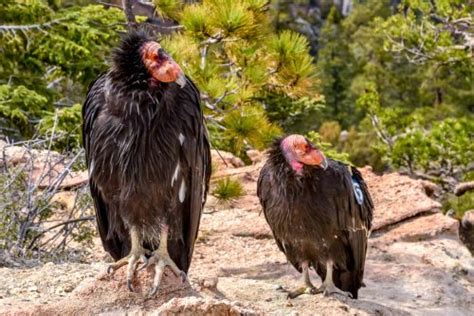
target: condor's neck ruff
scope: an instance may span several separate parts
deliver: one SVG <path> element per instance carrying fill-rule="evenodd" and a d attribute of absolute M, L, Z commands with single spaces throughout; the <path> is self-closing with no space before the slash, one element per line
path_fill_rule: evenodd
<path fill-rule="evenodd" d="M 280 141 L 280 147 L 281 151 L 287 162 L 296 174 L 301 175 L 303 170 L 304 164 L 298 161 L 296 155 L 294 151 L 293 140 L 291 137 L 287 137 Z"/>
<path fill-rule="evenodd" d="M 113 85 L 122 87 L 130 91 L 135 90 L 145 90 L 156 87 L 159 83 L 154 83 L 152 78 L 143 62 L 142 49 L 145 44 L 153 40 L 150 36 L 143 31 L 137 31 L 131 33 L 124 38 L 120 46 L 112 52 L 112 65 L 110 73 Z"/>

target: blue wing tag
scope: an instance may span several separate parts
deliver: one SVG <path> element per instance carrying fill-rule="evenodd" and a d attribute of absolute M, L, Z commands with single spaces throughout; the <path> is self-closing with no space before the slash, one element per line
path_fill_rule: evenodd
<path fill-rule="evenodd" d="M 361 205 L 362 205 L 364 200 L 364 196 L 361 187 L 360 189 L 360 185 L 357 180 L 352 177 L 352 183 L 355 196 L 356 199 L 358 204 Z"/>

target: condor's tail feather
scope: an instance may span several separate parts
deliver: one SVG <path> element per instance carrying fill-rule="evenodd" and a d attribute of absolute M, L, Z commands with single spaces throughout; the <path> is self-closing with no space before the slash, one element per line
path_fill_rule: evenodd
<path fill-rule="evenodd" d="M 367 230 L 357 230 L 348 232 L 348 240 L 350 244 L 346 249 L 347 253 L 347 260 L 345 270 L 339 269 L 336 265 L 334 272 L 333 280 L 335 285 L 342 290 L 351 293 L 354 299 L 358 299 L 358 291 L 363 283 L 364 271 L 367 247 Z"/>

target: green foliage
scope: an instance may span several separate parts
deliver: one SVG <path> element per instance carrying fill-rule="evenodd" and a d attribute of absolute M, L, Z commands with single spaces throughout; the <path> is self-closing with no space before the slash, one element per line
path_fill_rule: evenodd
<path fill-rule="evenodd" d="M 466 2 L 454 0 L 424 1 L 406 0 L 398 7 L 390 7 L 388 2 L 370 0 L 355 2 L 353 11 L 346 17 L 342 17 L 338 9 L 333 7 L 324 22 L 319 41 L 320 47 L 317 66 L 320 72 L 321 88 L 326 104 L 325 118 L 319 124 L 321 134 L 340 151 L 350 153 L 351 161 L 358 164 L 369 162 L 383 170 L 387 164 L 393 168 L 407 169 L 412 172 L 426 172 L 459 177 L 459 171 L 466 167 L 472 154 L 472 109 L 474 96 L 472 86 L 472 59 L 468 39 L 472 37 L 472 28 L 466 27 L 473 22 Z M 339 132 L 334 123 L 324 124 L 324 120 L 338 121 L 342 127 Z M 345 135 L 344 140 L 335 141 L 338 132 Z"/>
<path fill-rule="evenodd" d="M 370 165 L 374 171 L 378 172 L 387 171 L 388 165 L 385 158 L 384 160 L 385 152 L 380 147 L 380 142 L 376 133 L 368 128 L 361 127 L 362 131 L 357 130 L 355 127 L 351 127 L 346 133 L 346 137 L 339 141 L 337 147 L 339 151 L 349 153 L 349 160 L 356 166 L 363 166 Z M 370 122 L 365 121 L 361 122 L 361 126 L 368 126 Z"/>
<path fill-rule="evenodd" d="M 230 176 L 222 179 L 218 180 L 212 193 L 219 201 L 224 202 L 230 201 L 230 200 L 238 198 L 243 195 L 243 188 L 240 182 L 236 180 L 231 179 Z"/>
<path fill-rule="evenodd" d="M 349 154 L 344 152 L 338 152 L 331 143 L 325 142 L 322 138 L 320 134 L 314 131 L 310 131 L 306 136 L 317 148 L 321 150 L 326 157 L 331 158 L 335 160 L 341 161 L 347 164 L 352 164 L 349 160 Z"/>
<path fill-rule="evenodd" d="M 349 39 L 342 25 L 342 17 L 337 8 L 333 6 L 325 23 L 321 31 L 320 50 L 319 50 L 317 67 L 320 72 L 319 76 L 321 80 L 320 91 L 324 96 L 327 107 L 326 117 L 337 120 L 345 127 L 355 123 L 361 115 L 346 115 L 355 111 L 353 96 L 351 95 L 349 90 L 356 68 L 354 67 L 355 59 L 349 50 Z"/>
<path fill-rule="evenodd" d="M 313 98 L 305 97 L 294 99 L 286 95 L 273 93 L 269 93 L 264 100 L 266 112 L 271 121 L 278 122 L 287 133 L 298 133 L 303 134 L 308 130 L 317 128 L 322 121 L 320 118 L 324 108 L 325 108 L 323 101 L 320 97 Z"/>
<path fill-rule="evenodd" d="M 379 143 L 379 149 L 384 152 L 391 165 L 395 167 L 406 167 L 411 173 L 418 170 L 425 172 L 436 170 L 441 170 L 446 174 L 453 174 L 457 169 L 467 167 L 474 155 L 474 122 L 470 116 L 455 118 L 437 118 L 437 109 L 427 109 L 421 108 L 407 116 L 407 110 L 396 108 L 386 108 L 381 106 L 379 96 L 373 85 L 357 101 L 358 106 L 365 108 L 369 113 L 383 143 Z M 423 114 L 428 111 L 432 113 L 428 115 Z"/>
<path fill-rule="evenodd" d="M 183 32 L 163 39 L 162 44 L 193 79 L 201 90 L 208 120 L 213 145 L 217 147 L 243 156 L 246 149 L 252 148 L 263 149 L 277 135 L 282 134 L 279 125 L 292 126 L 303 116 L 309 113 L 314 113 L 322 107 L 315 87 L 317 83 L 315 76 L 316 72 L 307 41 L 304 37 L 296 33 L 288 31 L 277 34 L 274 29 L 268 11 L 268 2 L 263 0 L 229 0 L 223 1 L 205 0 L 201 2 L 187 5 L 177 1 L 157 1 L 159 13 L 176 20 L 185 28 Z M 182 12 L 176 15 L 176 9 L 175 3 Z"/>
<path fill-rule="evenodd" d="M 353 10 L 345 17 L 333 1 L 275 1 L 270 4 L 264 0 L 207 0 L 196 2 L 180 0 L 155 0 L 158 15 L 178 22 L 183 28 L 162 40 L 162 44 L 197 84 L 202 93 L 203 106 L 214 146 L 243 156 L 248 148 L 264 149 L 272 138 L 283 133 L 305 133 L 318 130 L 321 137 L 313 135 L 316 141 L 324 143 L 325 149 L 348 154 L 348 160 L 357 165 L 370 164 L 380 171 L 390 167 L 430 173 L 437 169 L 450 174 L 464 170 L 471 154 L 473 107 L 472 58 L 468 39 L 473 37 L 471 9 L 463 0 L 405 0 L 397 7 L 384 0 L 353 1 Z M 52 138 L 54 126 L 55 149 L 69 149 L 79 145 L 80 106 L 87 84 L 105 68 L 106 57 L 118 41 L 118 31 L 125 29 L 123 12 L 80 1 L 81 5 L 66 5 L 61 1 L 32 0 L 20 1 L 7 0 L 0 8 L 0 25 L 21 26 L 26 28 L 0 28 L 2 55 L 0 62 L 0 129 L 9 136 L 30 137 L 41 119 L 40 134 Z"/>
<path fill-rule="evenodd" d="M 81 7 L 63 7 L 60 1 L 52 6 L 45 0 L 17 1 L 5 0 L 0 9 L 0 23 L 9 27 L 0 29 L 0 40 L 2 44 L 0 63 L 0 119 L 0 129 L 3 133 L 17 138 L 31 136 L 35 125 L 44 115 L 52 115 L 55 106 L 68 106 L 82 102 L 86 87 L 106 67 L 105 61 L 111 49 L 118 41 L 118 31 L 123 29 L 123 13 L 116 8 L 105 9 L 100 5 L 88 5 Z"/>
<path fill-rule="evenodd" d="M 450 210 L 454 210 L 454 216 L 460 220 L 463 216 L 465 212 L 474 209 L 474 192 L 468 192 L 463 195 L 459 197 L 457 197 L 451 194 L 448 195 L 443 204 L 443 210 L 446 212 Z"/>
<path fill-rule="evenodd" d="M 325 121 L 321 126 L 319 130 L 319 133 L 323 141 L 328 142 L 333 145 L 337 144 L 339 141 L 341 134 L 341 128 L 340 124 L 336 121 Z"/>
<path fill-rule="evenodd" d="M 308 134 L 309 138 L 313 140 L 331 158 L 362 167 L 368 165 L 372 166 L 373 170 L 378 171 L 384 171 L 386 168 L 386 164 L 382 159 L 380 149 L 375 145 L 379 144 L 377 136 L 374 132 L 360 132 L 355 127 L 351 127 L 348 131 L 343 130 L 338 122 L 334 121 L 326 121 L 321 126 L 318 133 L 313 131 Z M 362 126 L 367 125 L 364 121 Z"/>
<path fill-rule="evenodd" d="M 48 113 L 43 119 L 39 127 L 39 132 L 42 137 L 49 139 L 54 139 L 54 143 L 53 149 L 58 150 L 72 150 L 81 146 L 81 137 L 82 113 L 81 115 L 82 108 L 82 104 L 76 104 L 73 106 L 56 110 L 55 113 Z"/>
<path fill-rule="evenodd" d="M 177 20 L 182 12 L 183 2 L 182 0 L 155 0 L 153 1 L 156 7 L 156 12 L 159 16 L 164 17 L 168 17 L 174 20 Z"/>
<path fill-rule="evenodd" d="M 20 133 L 24 135 L 32 135 L 31 126 L 30 122 L 35 118 L 40 117 L 48 108 L 48 102 L 47 98 L 29 89 L 22 85 L 16 86 L 0 85 L 0 125 L 6 130 L 16 132 L 12 134 Z"/>
<path fill-rule="evenodd" d="M 235 153 L 241 154 L 245 148 L 246 142 L 254 148 L 263 150 L 268 143 L 281 133 L 279 128 L 266 120 L 264 112 L 257 107 L 245 106 L 239 109 L 236 109 L 228 113 L 223 119 L 223 123 L 227 128 L 224 132 L 224 140 Z"/>
<path fill-rule="evenodd" d="M 466 118 L 456 119 L 452 118 L 447 119 L 437 122 L 428 129 L 415 125 L 409 126 L 404 133 L 398 136 L 394 143 L 390 153 L 390 158 L 393 165 L 398 166 L 406 166 L 412 170 L 445 170 L 449 173 L 452 173 L 456 167 L 465 167 L 471 162 L 474 155 L 474 120 Z"/>

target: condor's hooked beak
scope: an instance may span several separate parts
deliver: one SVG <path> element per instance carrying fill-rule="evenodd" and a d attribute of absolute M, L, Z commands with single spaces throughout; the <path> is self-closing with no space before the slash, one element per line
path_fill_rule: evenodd
<path fill-rule="evenodd" d="M 321 167 L 324 170 L 326 170 L 328 166 L 328 161 L 324 154 L 319 150 L 317 149 L 311 149 L 310 151 L 303 156 L 300 160 L 300 162 L 309 165 Z"/>
<path fill-rule="evenodd" d="M 324 156 L 324 158 L 321 164 L 319 165 L 324 169 L 322 170 L 326 170 L 328 167 L 328 161 Z"/>
<path fill-rule="evenodd" d="M 181 68 L 173 59 L 173 58 L 166 53 L 157 42 L 151 41 L 144 44 L 142 48 L 142 58 L 145 66 L 148 70 L 152 77 L 157 81 L 166 83 L 175 82 L 182 88 L 186 85 L 187 80 Z"/>
<path fill-rule="evenodd" d="M 163 62 L 159 68 L 154 74 L 154 78 L 162 82 L 174 82 L 178 84 L 182 89 L 186 84 L 186 78 L 181 68 L 172 58 L 168 56 Z"/>

